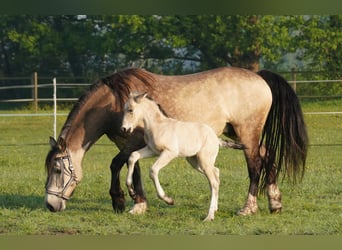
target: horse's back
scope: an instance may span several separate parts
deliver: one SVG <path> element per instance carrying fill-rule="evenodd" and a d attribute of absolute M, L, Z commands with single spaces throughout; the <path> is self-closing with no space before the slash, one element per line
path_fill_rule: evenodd
<path fill-rule="evenodd" d="M 251 71 L 239 68 L 234 68 L 225 67 L 193 74 L 178 76 L 167 76 L 155 75 L 156 82 L 153 97 L 163 108 L 169 116 L 180 120 L 189 121 L 195 121 L 205 123 L 214 129 L 216 134 L 221 134 L 224 128 L 227 123 L 238 124 L 261 112 L 266 117 L 272 102 L 272 94 L 266 82 L 258 75 Z"/>

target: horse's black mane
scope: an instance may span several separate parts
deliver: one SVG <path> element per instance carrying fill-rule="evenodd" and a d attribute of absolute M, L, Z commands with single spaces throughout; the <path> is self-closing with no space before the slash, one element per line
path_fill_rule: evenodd
<path fill-rule="evenodd" d="M 114 94 L 118 111 L 123 109 L 124 103 L 132 89 L 144 91 L 150 91 L 154 89 L 151 84 L 154 80 L 153 75 L 145 70 L 136 68 L 130 68 L 115 73 L 106 77 L 100 79 L 94 82 L 89 88 L 78 100 L 74 105 L 68 116 L 66 121 L 62 129 L 59 137 L 65 139 L 69 130 L 69 129 L 82 108 L 85 104 L 92 96 L 95 91 L 105 84 L 112 90 L 113 96 Z M 48 170 L 50 164 L 49 164 L 51 157 L 59 151 L 58 146 L 50 150 L 46 158 L 45 165 Z"/>
<path fill-rule="evenodd" d="M 111 88 L 116 98 L 117 103 L 122 109 L 127 98 L 132 91 L 132 87 L 138 88 L 134 91 L 144 91 L 151 90 L 152 88 L 151 82 L 153 82 L 154 78 L 152 74 L 142 69 L 136 68 L 131 68 L 116 73 L 101 79 L 101 83 L 102 82 Z"/>
<path fill-rule="evenodd" d="M 152 74 L 145 70 L 137 68 L 130 68 L 115 73 L 111 75 L 107 76 L 96 81 L 79 99 L 74 105 L 73 109 L 71 110 L 63 127 L 62 130 L 61 136 L 65 138 L 67 132 L 66 128 L 70 127 L 75 118 L 80 111 L 83 106 L 92 96 L 92 94 L 104 84 L 108 86 L 112 91 L 113 95 L 115 96 L 116 104 L 118 110 L 122 110 L 126 99 L 127 99 L 132 88 L 137 89 L 143 91 L 151 91 L 153 88 L 151 84 L 154 80 L 154 78 Z"/>

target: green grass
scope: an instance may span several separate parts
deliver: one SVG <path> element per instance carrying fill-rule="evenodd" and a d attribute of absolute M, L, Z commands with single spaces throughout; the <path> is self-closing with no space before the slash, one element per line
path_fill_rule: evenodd
<path fill-rule="evenodd" d="M 49 149 L 48 136 L 52 135 L 52 117 L 0 117 L 0 234 L 5 235 L 79 235 L 250 235 L 342 235 L 342 115 L 305 115 L 310 139 L 309 155 L 307 161 L 307 168 L 303 182 L 293 187 L 288 181 L 279 182 L 283 197 L 283 213 L 276 215 L 269 214 L 267 200 L 264 196 L 259 196 L 259 211 L 256 215 L 245 217 L 235 216 L 236 212 L 244 203 L 247 194 L 248 180 L 245 160 L 241 151 L 221 150 L 216 164 L 220 168 L 221 178 L 219 209 L 212 223 L 202 223 L 208 209 L 210 193 L 207 180 L 187 164 L 184 159 L 177 159 L 160 172 L 160 179 L 165 191 L 175 199 L 175 206 L 168 206 L 158 199 L 151 181 L 148 176 L 148 169 L 154 159 L 146 159 L 141 162 L 144 185 L 149 204 L 149 211 L 142 216 L 131 216 L 126 212 L 134 204 L 127 196 L 126 211 L 122 214 L 113 213 L 109 194 L 110 176 L 109 163 L 118 150 L 105 136 L 87 153 L 83 163 L 84 177 L 71 200 L 67 204 L 67 209 L 61 213 L 51 213 L 44 207 L 44 185 L 46 178 L 44 167 L 44 160 Z M 304 112 L 321 111 L 342 111 L 342 101 L 330 101 L 332 102 L 303 103 Z M 60 129 L 66 117 L 60 116 L 58 120 L 58 128 Z M 123 168 L 121 179 L 123 184 L 127 171 Z M 15 112 L 24 114 L 24 110 Z"/>

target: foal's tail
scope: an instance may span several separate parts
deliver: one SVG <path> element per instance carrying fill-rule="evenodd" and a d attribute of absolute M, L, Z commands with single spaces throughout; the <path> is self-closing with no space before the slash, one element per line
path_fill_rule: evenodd
<path fill-rule="evenodd" d="M 219 145 L 220 147 L 229 148 L 238 149 L 243 150 L 241 149 L 246 149 L 245 145 L 244 144 L 232 141 L 224 140 L 220 138 L 219 139 Z"/>
<path fill-rule="evenodd" d="M 263 161 L 263 182 L 262 187 L 265 188 L 268 175 L 273 167 L 277 165 L 277 178 L 282 169 L 284 172 L 284 177 L 286 175 L 295 182 L 302 179 L 304 173 L 307 154 L 308 138 L 307 132 L 303 117 L 302 111 L 297 97 L 294 91 L 287 81 L 281 76 L 266 70 L 258 71 L 258 73 L 268 84 L 272 92 L 273 102 L 264 127 L 262 137 L 260 143 L 261 148 L 264 144 L 266 150 Z"/>

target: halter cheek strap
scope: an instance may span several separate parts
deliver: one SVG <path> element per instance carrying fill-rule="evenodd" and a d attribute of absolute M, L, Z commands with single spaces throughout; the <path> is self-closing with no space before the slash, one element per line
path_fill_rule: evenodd
<path fill-rule="evenodd" d="M 49 190 L 46 186 L 46 193 L 49 194 L 54 195 L 65 200 L 69 200 L 75 187 L 79 182 L 76 175 L 74 167 L 73 167 L 71 158 L 68 149 L 67 151 L 66 150 L 67 154 L 68 155 L 60 157 L 56 158 L 56 160 L 61 162 L 61 165 L 63 169 L 63 173 L 62 171 L 61 176 L 60 184 L 61 182 L 63 187 L 62 191 L 58 192 L 51 190 Z M 70 178 L 64 187 L 64 175 L 66 175 L 70 177 Z M 68 160 L 68 168 L 65 167 L 64 160 Z"/>

